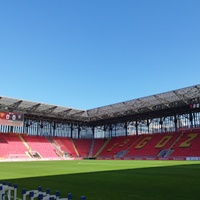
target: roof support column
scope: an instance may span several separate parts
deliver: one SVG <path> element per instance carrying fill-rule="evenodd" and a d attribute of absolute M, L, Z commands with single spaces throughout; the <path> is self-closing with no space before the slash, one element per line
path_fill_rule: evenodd
<path fill-rule="evenodd" d="M 149 128 L 150 124 L 149 119 L 147 119 L 147 123 L 148 133 L 149 135 Z"/>
<path fill-rule="evenodd" d="M 161 117 L 159 123 L 160 124 L 161 132 L 162 134 L 163 132 L 163 119 Z"/>
<path fill-rule="evenodd" d="M 95 128 L 96 127 L 92 126 L 92 135 L 94 139 L 95 132 Z"/>
<path fill-rule="evenodd" d="M 39 134 L 40 122 L 37 122 L 37 133 L 36 133 L 38 137 Z"/>
<path fill-rule="evenodd" d="M 129 135 L 128 134 L 127 126 L 127 122 L 125 122 L 124 126 L 125 132 L 125 136 Z"/>
<path fill-rule="evenodd" d="M 78 138 L 80 138 L 80 134 L 81 130 L 80 124 L 78 124 Z"/>
<path fill-rule="evenodd" d="M 72 140 L 73 136 L 73 124 L 71 124 L 70 129 L 70 137 Z"/>
<path fill-rule="evenodd" d="M 9 132 L 13 133 L 13 126 L 9 126 Z"/>
<path fill-rule="evenodd" d="M 135 123 L 136 130 L 136 134 L 138 137 L 138 123 L 137 119 Z"/>
<path fill-rule="evenodd" d="M 116 128 L 117 125 L 116 124 L 114 125 L 115 131 L 114 135 L 115 133 L 115 138 L 117 134 L 117 126 Z"/>
<path fill-rule="evenodd" d="M 192 112 L 190 110 L 189 116 L 190 124 L 190 128 L 193 128 L 193 119 Z"/>
<path fill-rule="evenodd" d="M 56 124 L 56 122 L 53 122 L 51 129 L 51 136 L 54 136 L 55 137 Z M 53 127 L 53 132 L 52 130 Z"/>
<path fill-rule="evenodd" d="M 174 122 L 175 128 L 175 132 L 177 132 L 177 115 L 175 113 L 174 118 Z"/>
<path fill-rule="evenodd" d="M 23 125 L 23 133 L 28 133 L 28 127 L 29 125 L 27 121 L 25 121 L 25 123 Z"/>
<path fill-rule="evenodd" d="M 110 139 L 112 136 L 112 131 L 113 129 L 111 124 L 109 127 L 109 133 Z"/>
<path fill-rule="evenodd" d="M 103 131 L 104 138 L 106 138 L 106 126 L 104 124 Z"/>

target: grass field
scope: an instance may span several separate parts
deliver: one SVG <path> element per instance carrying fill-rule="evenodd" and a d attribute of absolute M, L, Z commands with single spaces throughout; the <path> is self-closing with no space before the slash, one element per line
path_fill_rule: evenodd
<path fill-rule="evenodd" d="M 59 190 L 61 194 L 61 197 L 66 197 L 69 192 L 73 194 L 73 199 L 78 200 L 83 194 L 87 200 L 157 200 L 185 200 L 183 199 L 195 200 L 199 199 L 200 193 L 200 162 L 196 161 L 124 161 L 118 160 L 114 161 L 87 160 L 80 160 L 78 161 L 49 161 L 27 162 L 0 162 L 0 180 L 17 184 L 18 186 L 18 195 L 20 198 L 22 188 L 26 188 L 27 190 L 36 189 L 40 186 L 42 186 L 44 192 L 46 188 L 50 188 L 51 194 L 55 194 L 55 190 Z"/>

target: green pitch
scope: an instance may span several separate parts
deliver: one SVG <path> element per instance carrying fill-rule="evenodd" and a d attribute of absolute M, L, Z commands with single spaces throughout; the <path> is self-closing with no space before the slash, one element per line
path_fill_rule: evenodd
<path fill-rule="evenodd" d="M 62 198 L 67 197 L 67 193 L 72 193 L 74 200 L 79 200 L 82 195 L 86 196 L 86 200 L 169 200 L 194 200 L 199 199 L 200 193 L 200 162 L 196 161 L 124 161 L 120 161 L 81 160 L 79 161 L 49 161 L 27 162 L 0 162 L 0 181 L 4 181 L 18 184 L 18 195 L 20 198 L 22 188 L 26 188 L 27 190 L 36 189 L 40 186 L 42 186 L 44 192 L 46 188 L 50 188 L 51 194 L 55 194 L 55 190 L 59 190 Z"/>

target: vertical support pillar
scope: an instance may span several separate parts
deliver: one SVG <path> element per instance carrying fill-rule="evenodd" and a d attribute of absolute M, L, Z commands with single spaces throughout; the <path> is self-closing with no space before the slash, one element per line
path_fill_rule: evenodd
<path fill-rule="evenodd" d="M 199 119 L 195 117 L 197 117 L 197 113 L 196 112 L 191 114 L 193 114 L 193 127 L 197 127 L 199 125 L 196 123 L 196 119 Z"/>
<path fill-rule="evenodd" d="M 116 123 L 114 126 L 115 130 L 115 134 L 114 132 L 116 138 L 117 134 L 117 129 L 116 125 L 117 127 Z"/>
<path fill-rule="evenodd" d="M 37 121 L 37 132 L 36 133 L 38 137 L 39 133 L 40 122 Z"/>
<path fill-rule="evenodd" d="M 56 130 L 55 132 L 56 128 L 56 122 L 53 122 L 53 130 L 52 134 L 55 138 L 56 135 L 55 134 Z"/>
<path fill-rule="evenodd" d="M 80 134 L 81 130 L 80 124 L 78 124 L 78 138 L 80 138 Z"/>
<path fill-rule="evenodd" d="M 161 130 L 160 132 L 163 133 L 163 119 L 161 117 L 159 122 Z"/>
<path fill-rule="evenodd" d="M 95 136 L 95 128 L 96 127 L 92 126 L 92 133 L 93 139 Z"/>
<path fill-rule="evenodd" d="M 112 136 L 112 131 L 113 129 L 111 124 L 109 127 L 109 131 L 110 139 Z"/>
<path fill-rule="evenodd" d="M 136 130 L 136 134 L 138 137 L 138 123 L 137 119 L 135 124 Z"/>
<path fill-rule="evenodd" d="M 190 112 L 189 115 L 190 124 L 190 128 L 193 128 L 193 119 L 192 112 Z"/>
<path fill-rule="evenodd" d="M 150 124 L 149 119 L 147 119 L 147 123 L 148 133 L 149 135 L 149 128 Z"/>
<path fill-rule="evenodd" d="M 125 136 L 129 135 L 128 134 L 127 126 L 127 122 L 125 122 L 124 126 L 125 132 Z"/>
<path fill-rule="evenodd" d="M 29 126 L 28 121 L 24 121 L 26 122 L 23 124 L 23 133 L 28 133 L 28 128 Z"/>
<path fill-rule="evenodd" d="M 177 115 L 175 113 L 174 117 L 174 121 L 175 131 L 176 133 L 178 129 L 177 128 Z"/>
<path fill-rule="evenodd" d="M 103 132 L 104 135 L 104 138 L 106 138 L 106 126 L 104 124 L 103 130 L 104 134 Z"/>
<path fill-rule="evenodd" d="M 71 124 L 70 129 L 70 137 L 72 140 L 73 136 L 73 124 Z"/>
<path fill-rule="evenodd" d="M 9 126 L 9 132 L 12 133 L 13 133 L 13 126 Z"/>

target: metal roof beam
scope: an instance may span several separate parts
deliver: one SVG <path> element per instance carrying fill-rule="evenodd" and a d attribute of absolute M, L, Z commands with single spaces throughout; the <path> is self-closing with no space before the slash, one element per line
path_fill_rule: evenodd
<path fill-rule="evenodd" d="M 134 112 L 139 113 L 138 109 L 139 108 L 134 105 L 135 102 L 134 102 L 130 105 L 128 105 L 129 109 L 128 111 L 130 111 L 130 110 Z M 126 101 L 125 103 L 124 101 L 125 105 L 127 105 Z"/>
<path fill-rule="evenodd" d="M 73 110 L 74 109 L 68 109 L 63 111 L 62 111 L 58 113 L 58 116 L 65 116 Z"/>
<path fill-rule="evenodd" d="M 12 112 L 19 107 L 19 105 L 24 101 L 21 100 L 19 101 L 18 101 L 12 104 L 7 107 L 7 110 Z"/>
<path fill-rule="evenodd" d="M 37 108 L 42 104 L 40 103 L 37 104 L 32 106 L 26 109 L 27 112 L 30 113 L 28 112 L 33 112 L 37 110 Z"/>
<path fill-rule="evenodd" d="M 200 86 L 195 85 L 194 88 L 196 88 L 200 94 Z"/>
<path fill-rule="evenodd" d="M 173 91 L 174 94 L 182 101 L 187 104 L 187 101 L 185 99 L 185 94 L 189 93 L 188 92 L 188 91 L 184 94 L 183 95 L 179 94 L 178 95 L 176 91 Z"/>
<path fill-rule="evenodd" d="M 142 108 L 141 106 L 138 110 L 144 110 L 145 109 L 153 111 L 151 110 L 153 110 L 151 105 L 149 104 L 148 106 L 148 103 L 142 101 L 142 99 L 138 99 L 138 101 L 142 104 Z"/>
<path fill-rule="evenodd" d="M 81 111 L 76 113 L 71 114 L 71 116 L 78 116 L 82 115 L 85 111 Z"/>
<path fill-rule="evenodd" d="M 161 102 L 162 105 L 163 103 L 166 107 L 170 108 L 169 107 L 170 102 L 162 98 L 157 95 L 154 95 L 154 96 L 157 100 Z"/>
<path fill-rule="evenodd" d="M 42 111 L 42 113 L 46 114 L 50 114 L 59 106 L 54 106 L 52 107 Z"/>

